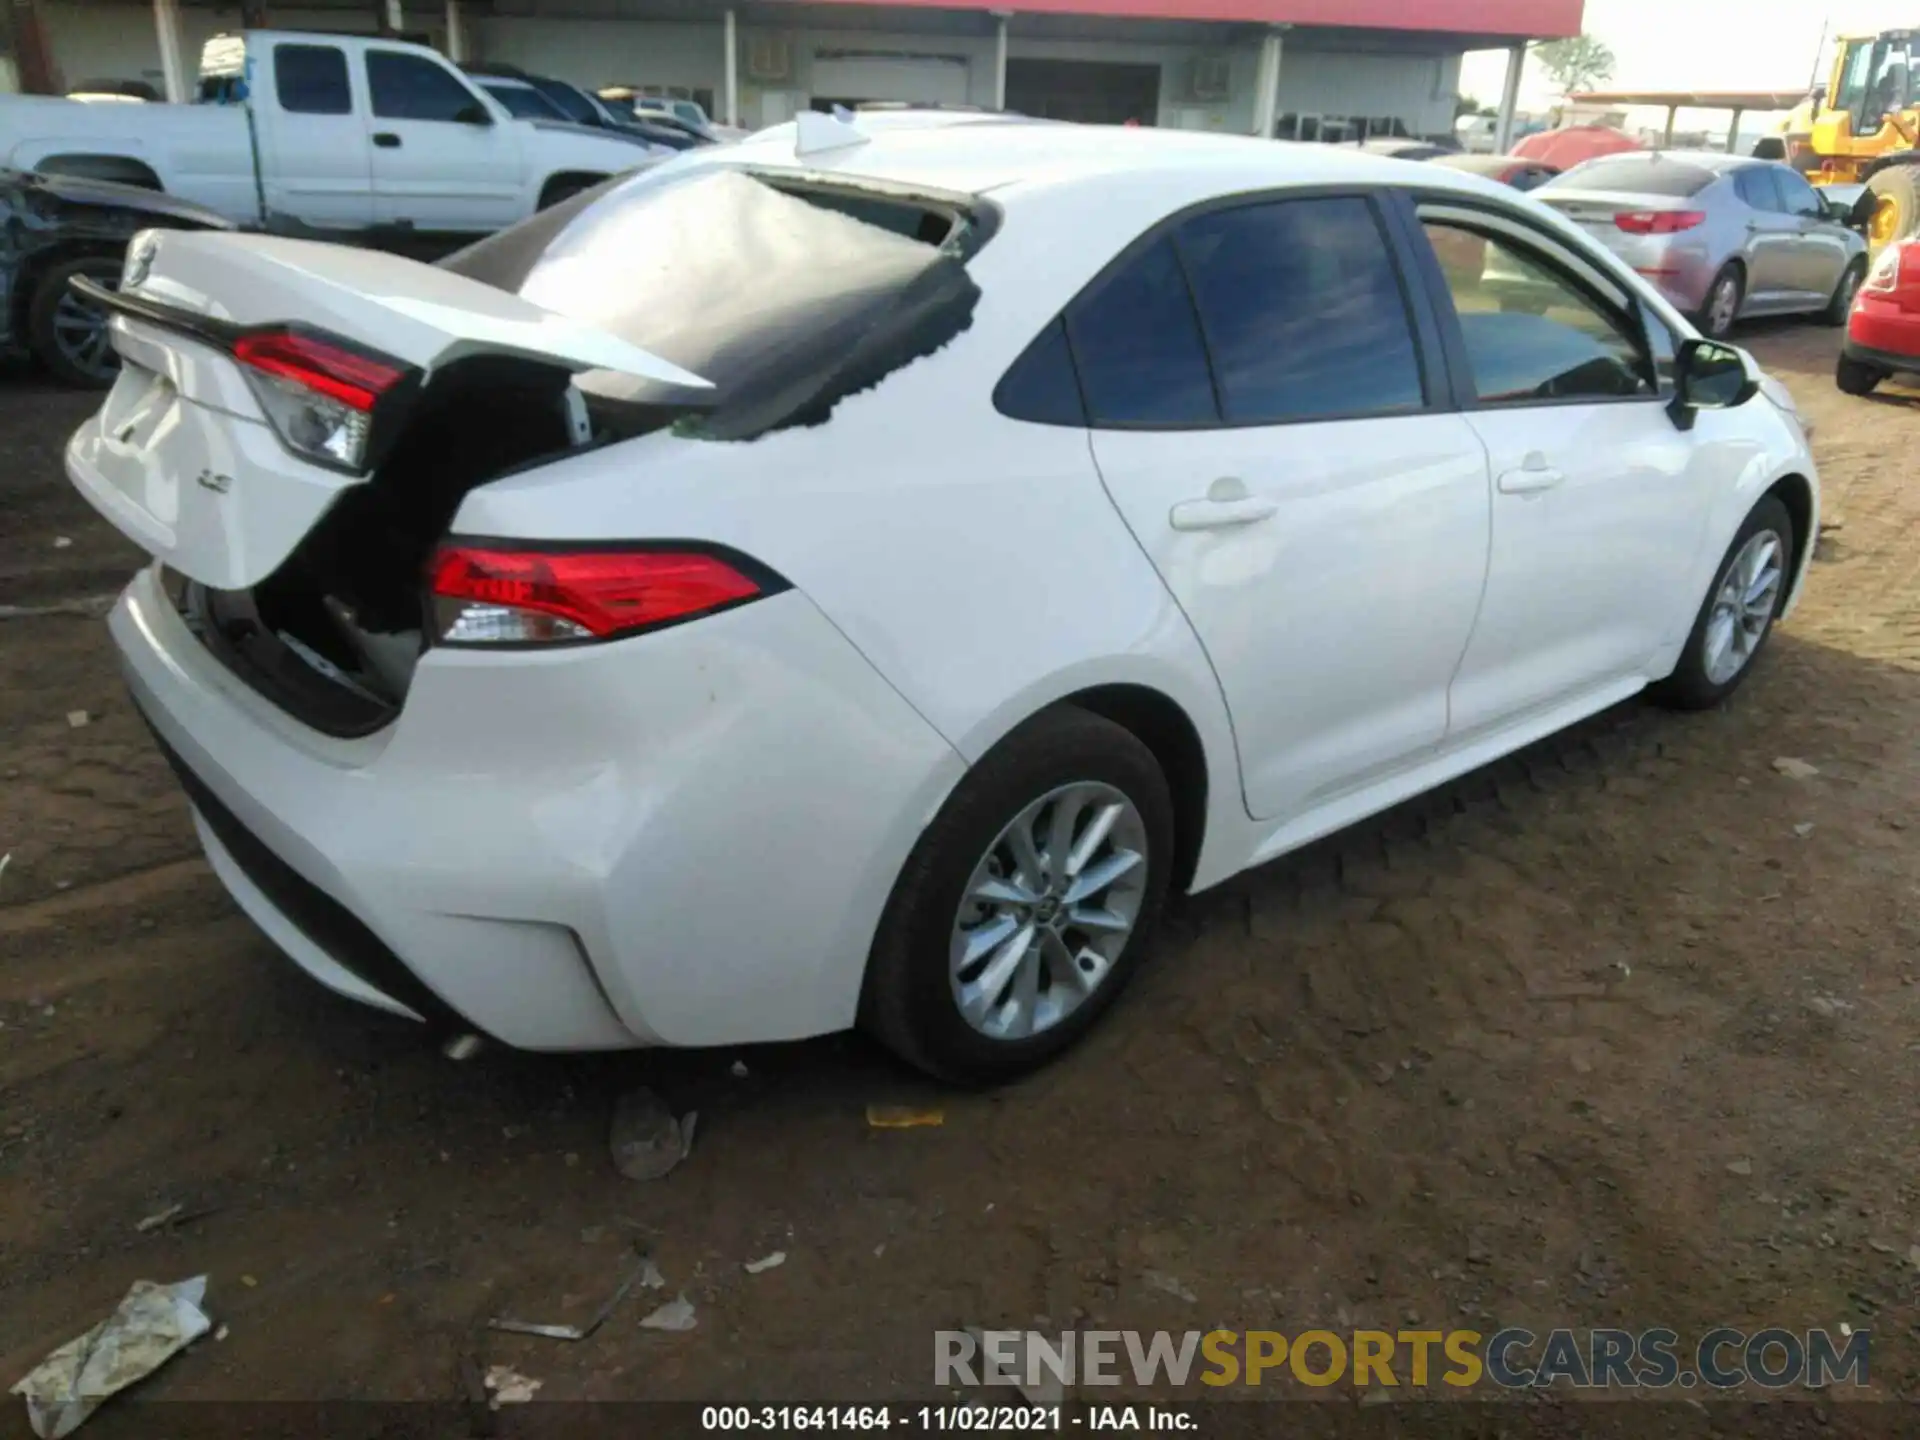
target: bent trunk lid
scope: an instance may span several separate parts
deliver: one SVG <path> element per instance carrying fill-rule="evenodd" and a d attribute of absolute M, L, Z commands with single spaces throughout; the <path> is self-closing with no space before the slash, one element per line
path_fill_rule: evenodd
<path fill-rule="evenodd" d="M 248 589 L 273 573 L 341 495 L 372 476 L 338 472 L 304 459 L 281 444 L 228 345 L 251 327 L 295 323 L 379 352 L 411 368 L 424 388 L 448 363 L 481 354 L 517 357 L 572 372 L 615 371 L 658 386 L 669 404 L 700 410 L 711 387 L 700 377 L 589 324 L 452 272 L 384 253 L 280 237 L 144 232 L 129 248 L 128 284 L 112 299 L 114 343 L 123 360 L 122 372 L 98 413 L 80 428 L 67 448 L 68 474 L 82 494 L 126 535 L 173 569 L 218 590 Z"/>

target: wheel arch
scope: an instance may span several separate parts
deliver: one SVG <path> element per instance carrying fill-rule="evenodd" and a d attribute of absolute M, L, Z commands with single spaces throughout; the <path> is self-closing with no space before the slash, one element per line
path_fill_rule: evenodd
<path fill-rule="evenodd" d="M 31 168 L 39 173 L 113 182 L 164 193 L 165 187 L 159 175 L 151 165 L 136 157 L 94 152 L 62 152 L 41 157 Z"/>
<path fill-rule="evenodd" d="M 1888 153 L 1875 157 L 1861 173 L 1860 180 L 1864 183 L 1883 171 L 1897 167 L 1910 167 L 1920 164 L 1920 151 L 1910 150 Z"/>
<path fill-rule="evenodd" d="M 1813 536 L 1813 530 L 1817 515 L 1817 503 L 1811 483 L 1799 473 L 1788 473 L 1773 483 L 1761 498 L 1769 496 L 1780 499 L 1787 509 L 1794 527 L 1794 551 L 1789 571 L 1788 588 L 1783 607 L 1791 605 L 1798 597 Z"/>
<path fill-rule="evenodd" d="M 1090 711 L 1126 729 L 1152 753 L 1167 781 L 1174 808 L 1175 847 L 1172 883 L 1175 893 L 1185 893 L 1193 882 L 1207 828 L 1210 786 L 1206 753 L 1198 731 L 1185 710 L 1166 693 L 1138 683 L 1099 685 L 1070 694 L 1057 703 Z"/>
<path fill-rule="evenodd" d="M 1122 726 L 1147 746 L 1161 766 L 1173 794 L 1177 830 L 1174 880 L 1182 894 L 1223 882 L 1243 867 L 1252 847 L 1251 824 L 1243 804 L 1238 752 L 1225 700 L 1209 667 L 1202 676 L 1168 659 L 1155 660 L 1136 654 L 1073 667 L 1021 692 L 963 735 L 949 738 L 970 769 L 1015 730 L 1040 713 L 1061 706 L 1078 706 Z"/>
<path fill-rule="evenodd" d="M 583 190 L 592 188 L 610 178 L 608 173 L 588 170 L 560 170 L 550 174 L 543 180 L 538 194 L 537 209 L 543 210 Z"/>
<path fill-rule="evenodd" d="M 10 298 L 10 320 L 13 334 L 24 342 L 28 315 L 41 283 L 50 271 L 70 261 L 85 258 L 97 258 L 118 263 L 124 254 L 127 242 L 103 237 L 75 237 L 38 249 L 23 259 L 15 277 Z"/>

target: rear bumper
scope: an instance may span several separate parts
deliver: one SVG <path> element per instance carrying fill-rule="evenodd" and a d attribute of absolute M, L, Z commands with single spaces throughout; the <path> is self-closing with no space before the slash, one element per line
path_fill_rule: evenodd
<path fill-rule="evenodd" d="M 184 781 L 210 861 L 242 908 L 313 978 L 348 996 L 418 1019 L 480 1031 L 516 1047 L 553 1050 L 744 1043 L 819 1034 L 852 1024 L 873 930 L 906 854 L 964 765 L 799 593 L 635 640 L 544 655 L 438 651 L 423 660 L 405 711 L 385 732 L 361 739 L 332 739 L 300 725 L 229 673 L 185 626 L 150 569 L 131 584 L 109 621 L 133 696 Z"/>
<path fill-rule="evenodd" d="M 1850 317 L 1843 351 L 1849 358 L 1897 371 L 1920 371 L 1920 312 L 1905 311 L 1897 304 L 1877 302 L 1863 295 Z"/>

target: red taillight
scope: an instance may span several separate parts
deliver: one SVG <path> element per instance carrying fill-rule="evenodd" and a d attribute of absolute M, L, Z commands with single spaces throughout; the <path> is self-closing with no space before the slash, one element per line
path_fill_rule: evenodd
<path fill-rule="evenodd" d="M 395 362 L 292 330 L 264 330 L 245 333 L 233 343 L 233 354 L 241 363 L 263 373 L 297 384 L 364 413 L 403 378 L 406 370 Z"/>
<path fill-rule="evenodd" d="M 402 363 L 341 341 L 280 324 L 242 332 L 230 346 L 267 418 L 286 448 L 300 457 L 334 469 L 359 474 L 369 467 L 374 408 L 411 373 Z"/>
<path fill-rule="evenodd" d="M 1669 234 L 1690 230 L 1704 223 L 1706 216 L 1704 212 L 1692 211 L 1630 211 L 1616 214 L 1613 219 L 1616 227 L 1625 232 L 1633 234 Z"/>
<path fill-rule="evenodd" d="M 1887 246 L 1873 265 L 1861 287 L 1864 291 L 1889 293 L 1897 291 L 1901 283 L 1905 252 L 1910 246 L 1903 244 Z"/>
<path fill-rule="evenodd" d="M 768 593 L 768 585 L 719 554 L 698 550 L 526 551 L 448 545 L 436 553 L 429 570 L 438 639 L 448 643 L 513 644 L 610 638 L 720 610 Z"/>

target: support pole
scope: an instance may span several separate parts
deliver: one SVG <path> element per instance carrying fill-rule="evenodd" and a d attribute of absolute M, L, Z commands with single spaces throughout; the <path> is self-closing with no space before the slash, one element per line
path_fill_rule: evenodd
<path fill-rule="evenodd" d="M 460 0 L 445 0 L 445 36 L 448 58 L 458 65 L 470 59 Z"/>
<path fill-rule="evenodd" d="M 1726 147 L 1726 151 L 1730 154 L 1737 153 L 1738 138 L 1740 122 L 1744 112 L 1740 107 L 1734 107 L 1731 114 Z"/>
<path fill-rule="evenodd" d="M 1503 87 L 1494 141 L 1494 154 L 1505 155 L 1511 150 L 1519 95 L 1525 67 L 1527 47 L 1523 41 L 1510 47 L 1508 64 Z"/>
<path fill-rule="evenodd" d="M 729 7 L 724 14 L 724 61 L 725 65 L 724 92 L 725 123 L 730 127 L 738 127 L 737 28 L 735 11 Z"/>
<path fill-rule="evenodd" d="M 1280 76 L 1283 60 L 1283 30 L 1273 27 L 1263 36 L 1256 71 L 1252 133 L 1260 138 L 1273 139 L 1277 120 Z"/>
<path fill-rule="evenodd" d="M 153 0 L 154 21 L 166 100 L 173 104 L 184 104 L 190 99 L 188 78 L 184 61 L 184 49 L 178 0 Z"/>
<path fill-rule="evenodd" d="M 1009 28 L 1010 12 L 998 11 L 993 13 L 996 23 L 993 101 L 993 108 L 997 111 L 1005 111 L 1006 104 Z"/>
<path fill-rule="evenodd" d="M 37 0 L 11 0 L 8 9 L 17 82 L 21 93 L 29 95 L 59 95 L 63 90 Z"/>
<path fill-rule="evenodd" d="M 1677 110 L 1677 106 L 1670 104 L 1667 108 L 1667 115 L 1663 137 L 1663 148 L 1668 149 L 1673 148 Z"/>

